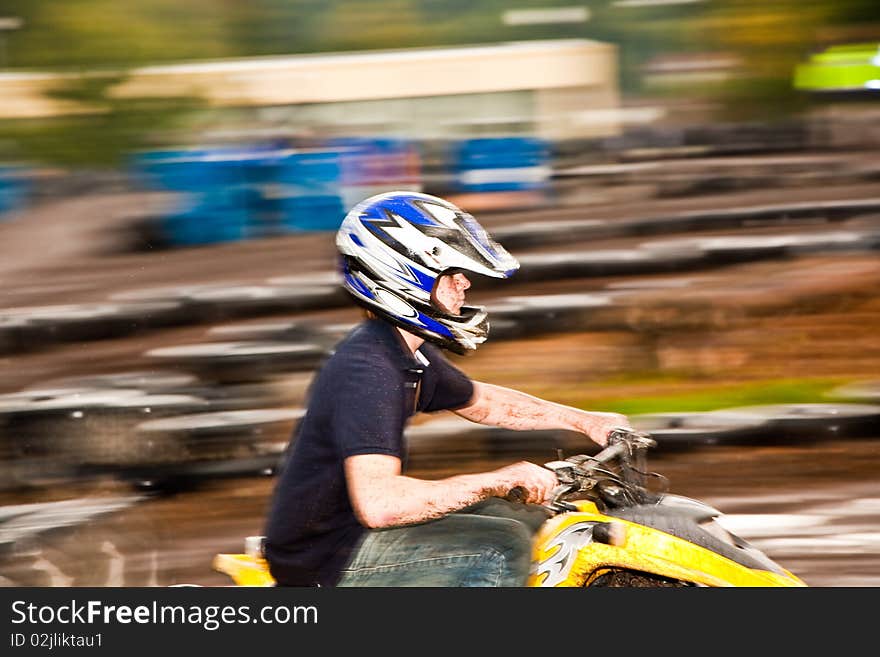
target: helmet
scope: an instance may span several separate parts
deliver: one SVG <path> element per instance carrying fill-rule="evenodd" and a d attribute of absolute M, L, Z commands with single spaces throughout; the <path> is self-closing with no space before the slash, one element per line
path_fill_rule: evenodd
<path fill-rule="evenodd" d="M 395 191 L 370 197 L 355 206 L 345 217 L 336 235 L 336 243 L 341 255 L 343 285 L 357 303 L 394 324 L 433 343 L 460 354 L 473 350 L 487 338 L 489 326 L 485 307 L 463 306 L 458 314 L 446 312 L 433 302 L 432 293 L 439 275 L 465 271 L 495 278 L 507 278 L 519 268 L 519 263 L 499 244 L 495 242 L 472 216 L 455 205 L 438 197 L 415 192 Z"/>

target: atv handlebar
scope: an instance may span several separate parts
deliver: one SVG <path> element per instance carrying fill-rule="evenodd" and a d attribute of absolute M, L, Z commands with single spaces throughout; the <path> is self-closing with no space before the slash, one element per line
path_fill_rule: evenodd
<path fill-rule="evenodd" d="M 609 432 L 607 445 L 597 454 L 592 456 L 582 454 L 569 457 L 563 460 L 551 461 L 543 465 L 553 471 L 559 483 L 555 489 L 547 506 L 555 511 L 569 510 L 572 506 L 561 501 L 561 497 L 568 493 L 582 489 L 596 469 L 616 461 L 622 465 L 621 474 L 624 483 L 640 487 L 644 486 L 645 454 L 647 449 L 656 446 L 656 442 L 648 433 L 637 431 L 629 427 L 619 427 Z M 519 485 L 510 490 L 505 497 L 508 501 L 522 503 L 527 497 L 525 489 Z"/>

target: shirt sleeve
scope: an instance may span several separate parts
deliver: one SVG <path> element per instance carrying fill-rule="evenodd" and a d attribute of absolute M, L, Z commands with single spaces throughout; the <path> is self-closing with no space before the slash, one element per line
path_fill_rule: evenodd
<path fill-rule="evenodd" d="M 363 359 L 359 359 L 349 365 L 345 378 L 341 380 L 335 394 L 332 421 L 333 439 L 342 458 L 363 454 L 386 454 L 403 457 L 403 431 L 406 414 L 404 407 L 406 390 L 399 374 L 391 368 Z"/>
<path fill-rule="evenodd" d="M 443 410 L 452 410 L 463 407 L 469 404 L 474 392 L 474 385 L 472 380 L 463 372 L 449 361 L 438 348 L 423 349 L 430 363 L 426 370 L 419 402 L 419 410 L 426 412 L 433 412 Z"/>

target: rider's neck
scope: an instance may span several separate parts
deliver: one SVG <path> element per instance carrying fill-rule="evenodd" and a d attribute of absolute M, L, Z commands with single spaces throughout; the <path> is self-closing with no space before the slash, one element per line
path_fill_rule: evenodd
<path fill-rule="evenodd" d="M 424 339 L 406 331 L 398 327 L 396 327 L 401 336 L 413 355 L 424 342 Z"/>

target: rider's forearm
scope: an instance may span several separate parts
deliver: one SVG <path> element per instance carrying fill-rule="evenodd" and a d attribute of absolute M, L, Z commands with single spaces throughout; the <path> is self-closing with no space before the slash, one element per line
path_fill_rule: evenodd
<path fill-rule="evenodd" d="M 397 476 L 385 483 L 382 490 L 373 490 L 367 499 L 362 500 L 357 506 L 360 521 L 367 527 L 375 529 L 411 524 L 438 518 L 492 496 L 506 493 L 503 482 L 494 472 L 460 475 L 438 480 L 423 480 L 405 476 Z"/>
<path fill-rule="evenodd" d="M 594 429 L 607 421 L 608 414 L 590 412 L 538 398 L 515 390 L 491 384 L 474 382 L 477 389 L 474 403 L 455 412 L 473 422 L 515 430 L 563 429 L 575 431 L 590 435 Z"/>

